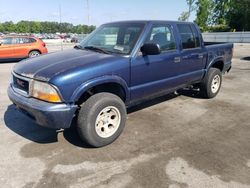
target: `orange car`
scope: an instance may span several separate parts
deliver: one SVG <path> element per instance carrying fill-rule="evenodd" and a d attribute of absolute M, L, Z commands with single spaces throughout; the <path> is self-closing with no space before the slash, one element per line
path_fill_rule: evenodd
<path fill-rule="evenodd" d="M 15 59 L 21 59 L 29 57 L 34 57 L 39 55 L 48 53 L 48 51 L 44 42 L 38 38 L 34 37 L 24 36 L 7 36 L 0 38 L 0 60 Z"/>

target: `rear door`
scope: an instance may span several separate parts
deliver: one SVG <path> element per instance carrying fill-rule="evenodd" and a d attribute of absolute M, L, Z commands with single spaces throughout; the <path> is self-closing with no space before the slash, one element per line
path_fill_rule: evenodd
<path fill-rule="evenodd" d="M 179 69 L 181 61 L 180 54 L 176 44 L 176 38 L 174 35 L 173 27 L 167 23 L 165 24 L 159 23 L 161 24 L 154 24 L 152 25 L 146 38 L 143 43 L 157 43 L 161 48 L 161 54 L 157 55 L 150 55 L 144 56 L 140 53 L 132 60 L 131 65 L 131 99 L 134 100 L 141 99 L 145 97 L 165 91 L 166 89 L 170 89 L 175 87 L 179 84 L 178 79 Z"/>
<path fill-rule="evenodd" d="M 3 59 L 12 58 L 14 55 L 13 43 L 12 42 L 12 37 L 8 37 L 0 39 L 0 58 Z"/>
<path fill-rule="evenodd" d="M 31 42 L 29 38 L 25 37 L 15 37 L 17 38 L 13 38 L 13 43 L 16 44 L 12 47 L 14 47 L 14 51 L 15 57 L 21 58 L 24 57 L 28 57 L 29 50 L 31 46 Z"/>
<path fill-rule="evenodd" d="M 181 53 L 182 63 L 180 73 L 184 83 L 189 83 L 194 82 L 199 80 L 203 77 L 204 73 L 204 69 L 206 61 L 206 57 L 205 55 L 206 51 L 202 45 L 202 41 L 200 41 L 200 35 L 196 28 L 195 28 L 193 24 L 183 23 L 185 24 L 177 24 L 177 29 L 178 29 L 181 42 Z"/>

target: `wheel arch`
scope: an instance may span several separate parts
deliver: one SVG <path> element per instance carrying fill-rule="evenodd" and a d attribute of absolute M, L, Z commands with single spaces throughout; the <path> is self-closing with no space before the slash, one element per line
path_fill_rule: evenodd
<path fill-rule="evenodd" d="M 222 72 L 223 72 L 224 66 L 224 61 L 223 57 L 219 57 L 210 62 L 207 68 L 207 73 L 209 69 L 212 68 L 217 68 Z"/>
<path fill-rule="evenodd" d="M 125 103 L 129 100 L 129 94 L 128 87 L 125 81 L 121 78 L 117 76 L 109 75 L 111 76 L 105 76 L 93 79 L 86 82 L 85 82 L 78 87 L 73 94 L 70 100 L 71 101 L 77 104 L 80 104 L 86 100 L 91 96 L 94 94 L 102 92 L 109 92 L 115 94 L 121 98 Z"/>
<path fill-rule="evenodd" d="M 38 49 L 31 49 L 28 51 L 28 55 L 33 51 L 37 51 L 41 54 L 43 53 Z"/>

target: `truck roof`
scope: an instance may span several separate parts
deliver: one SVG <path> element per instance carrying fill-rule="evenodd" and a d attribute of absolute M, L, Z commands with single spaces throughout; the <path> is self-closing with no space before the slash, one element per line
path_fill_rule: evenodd
<path fill-rule="evenodd" d="M 112 22 L 104 23 L 104 25 L 106 24 L 125 23 L 148 23 L 146 24 L 151 23 L 162 23 L 160 22 L 164 23 L 168 22 L 169 23 L 175 23 L 173 24 L 180 23 L 193 24 L 193 22 L 178 21 L 164 20 L 126 20 L 122 21 L 116 21 Z"/>

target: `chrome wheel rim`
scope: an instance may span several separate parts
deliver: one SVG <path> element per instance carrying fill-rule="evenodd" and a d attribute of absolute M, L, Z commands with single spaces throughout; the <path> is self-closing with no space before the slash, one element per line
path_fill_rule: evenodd
<path fill-rule="evenodd" d="M 29 57 L 35 57 L 40 55 L 40 53 L 35 51 L 36 52 L 31 52 Z"/>
<path fill-rule="evenodd" d="M 219 89 L 221 80 L 219 75 L 215 75 L 212 81 L 211 88 L 212 93 L 216 93 Z"/>
<path fill-rule="evenodd" d="M 121 116 L 120 112 L 116 107 L 112 106 L 108 106 L 102 110 L 101 111 L 98 115 L 96 119 L 95 126 L 96 133 L 101 137 L 103 138 L 107 138 L 113 135 L 118 129 L 120 125 L 121 120 Z"/>

